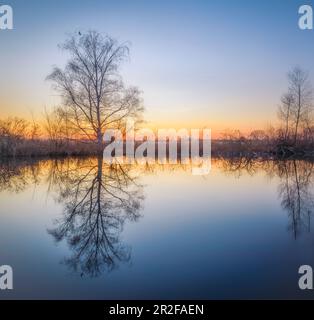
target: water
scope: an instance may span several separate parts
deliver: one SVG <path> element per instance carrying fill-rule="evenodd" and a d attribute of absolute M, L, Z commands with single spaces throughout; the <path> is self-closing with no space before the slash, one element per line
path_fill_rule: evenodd
<path fill-rule="evenodd" d="M 211 173 L 206 176 L 193 176 L 189 165 L 173 165 L 135 166 L 125 165 L 109 167 L 96 158 L 29 161 L 9 161 L 0 164 L 0 244 L 0 265 L 9 264 L 14 268 L 14 291 L 0 291 L 0 298 L 40 299 L 171 299 L 314 298 L 314 293 L 298 290 L 298 267 L 307 264 L 314 266 L 314 236 L 311 230 L 314 198 L 313 163 L 302 161 L 279 162 L 262 160 L 236 159 L 213 159 Z"/>

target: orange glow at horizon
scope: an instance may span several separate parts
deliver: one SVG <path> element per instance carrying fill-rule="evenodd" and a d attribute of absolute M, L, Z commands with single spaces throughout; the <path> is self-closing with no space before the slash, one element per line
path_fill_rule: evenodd
<path fill-rule="evenodd" d="M 266 130 L 270 123 L 267 119 L 233 119 L 223 118 L 205 117 L 202 119 L 198 119 L 192 115 L 188 120 L 186 116 L 181 118 L 178 116 L 175 120 L 173 115 L 167 117 L 161 118 L 159 113 L 158 117 L 154 117 L 153 112 L 149 112 L 149 119 L 144 112 L 144 120 L 140 127 L 143 128 L 148 128 L 156 132 L 160 129 L 174 129 L 176 130 L 185 129 L 189 130 L 194 129 L 211 129 L 213 139 L 221 138 L 222 134 L 227 130 L 239 130 L 244 136 L 255 130 Z M 45 121 L 44 118 L 44 108 L 39 112 L 35 112 L 31 109 L 25 109 L 22 111 L 16 108 L 7 105 L 4 109 L 2 105 L 0 112 L 0 119 L 11 117 L 18 117 L 23 118 L 31 122 L 34 121 L 43 127 Z M 272 121 L 275 126 L 277 121 Z"/>

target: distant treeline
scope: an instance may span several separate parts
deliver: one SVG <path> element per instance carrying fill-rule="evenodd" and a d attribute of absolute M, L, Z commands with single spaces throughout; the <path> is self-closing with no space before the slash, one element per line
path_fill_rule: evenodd
<path fill-rule="evenodd" d="M 0 120 L 0 157 L 17 157 L 78 156 L 95 155 L 102 151 L 105 145 L 99 151 L 99 145 L 97 140 L 88 140 L 77 137 L 63 126 L 61 121 L 53 121 L 52 115 L 46 115 L 50 122 L 40 126 L 34 122 L 30 122 L 17 117 Z M 283 136 L 283 128 L 278 128 L 270 127 L 266 130 L 255 130 L 248 134 L 244 135 L 238 130 L 227 130 L 221 134 L 220 138 L 212 140 L 212 152 L 213 156 L 226 155 L 242 156 L 249 155 L 271 156 L 275 155 L 279 157 L 300 156 L 314 156 L 314 132 L 313 128 L 304 128 L 298 131 L 297 142 L 295 145 L 292 139 Z M 177 145 L 178 154 L 180 157 L 181 151 L 181 146 L 180 139 L 178 136 Z M 200 139 L 200 155 L 202 155 L 202 147 L 203 143 Z M 158 148 L 158 142 L 157 139 L 155 148 L 157 156 Z M 135 142 L 135 149 L 141 142 L 141 141 Z"/>
<path fill-rule="evenodd" d="M 17 117 L 0 120 L 0 157 L 16 157 L 67 156 L 76 156 L 95 155 L 102 151 L 105 146 L 103 143 L 100 151 L 97 140 L 89 140 L 76 137 L 63 127 L 61 121 L 52 121 L 52 117 L 46 116 L 51 118 L 49 124 L 39 125 L 34 122 L 30 122 Z M 246 155 L 275 155 L 279 157 L 300 156 L 314 156 L 314 129 L 305 127 L 298 131 L 296 143 L 294 143 L 295 138 L 284 133 L 282 128 L 269 127 L 267 130 L 254 130 L 250 134 L 244 135 L 238 130 L 227 130 L 221 134 L 221 138 L 212 140 L 212 155 L 233 155 L 237 156 Z M 178 156 L 181 152 L 180 137 L 177 142 Z M 158 141 L 156 141 L 155 151 L 157 155 L 158 149 Z M 202 154 L 202 140 L 200 140 L 200 154 Z M 136 148 L 141 142 L 139 141 L 134 144 Z"/>

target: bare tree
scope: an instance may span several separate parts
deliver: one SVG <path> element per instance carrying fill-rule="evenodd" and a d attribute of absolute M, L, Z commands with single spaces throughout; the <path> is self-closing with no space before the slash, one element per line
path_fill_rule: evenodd
<path fill-rule="evenodd" d="M 309 79 L 308 73 L 299 67 L 295 67 L 293 70 L 288 73 L 289 89 L 289 93 L 294 101 L 292 111 L 292 117 L 294 125 L 294 136 L 293 141 L 295 146 L 297 144 L 298 134 L 301 126 L 304 125 L 309 118 L 312 107 L 312 88 Z"/>
<path fill-rule="evenodd" d="M 44 125 L 44 129 L 49 138 L 50 142 L 56 150 L 65 143 L 69 144 L 68 143 L 71 137 L 76 134 L 77 130 L 74 130 L 70 127 L 67 115 L 61 108 L 56 107 L 49 112 L 46 109 L 44 114 L 45 120 Z"/>
<path fill-rule="evenodd" d="M 295 103 L 294 96 L 292 93 L 288 92 L 289 93 L 284 94 L 281 99 L 281 104 L 278 109 L 278 117 L 283 123 L 283 128 L 284 126 L 283 133 L 283 138 L 286 143 L 289 140 L 290 136 L 291 127 L 292 115 L 293 107 Z"/>
<path fill-rule="evenodd" d="M 95 31 L 91 31 L 86 33 L 71 36 L 61 47 L 70 54 L 70 58 L 64 69 L 55 67 L 53 71 L 47 78 L 55 84 L 55 88 L 60 92 L 64 103 L 64 110 L 71 125 L 80 131 L 82 138 L 96 141 L 100 148 L 102 145 L 102 139 L 105 129 L 115 127 L 122 124 L 129 116 L 138 119 L 143 110 L 140 99 L 139 90 L 135 87 L 126 88 L 119 74 L 119 67 L 122 61 L 128 57 L 129 49 L 126 44 L 119 44 L 116 40 Z"/>
<path fill-rule="evenodd" d="M 258 130 L 254 130 L 250 133 L 249 137 L 251 140 L 260 141 L 264 141 L 268 138 L 264 130 L 260 130 L 256 129 Z"/>
<path fill-rule="evenodd" d="M 0 135 L 5 137 L 9 137 L 13 139 L 18 140 L 26 137 L 28 133 L 29 123 L 24 119 L 16 117 L 9 117 L 6 119 L 0 120 Z"/>
<path fill-rule="evenodd" d="M 1 155 L 13 155 L 15 156 L 18 146 L 24 138 L 25 139 L 29 134 L 29 129 L 30 125 L 29 122 L 24 119 L 16 117 L 9 117 L 0 121 L 0 147 Z"/>
<path fill-rule="evenodd" d="M 39 138 L 40 137 L 41 129 L 40 125 L 37 123 L 35 121 L 32 115 L 32 122 L 30 124 L 29 135 L 29 139 L 31 139 L 33 141 Z"/>

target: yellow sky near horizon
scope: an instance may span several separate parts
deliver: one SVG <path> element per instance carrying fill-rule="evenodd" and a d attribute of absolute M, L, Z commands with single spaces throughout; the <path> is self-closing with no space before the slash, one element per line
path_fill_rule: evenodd
<path fill-rule="evenodd" d="M 219 138 L 224 131 L 228 129 L 233 130 L 238 129 L 245 135 L 257 129 L 265 130 L 271 124 L 275 125 L 277 123 L 276 114 L 276 105 L 272 108 L 270 108 L 269 117 L 266 116 L 263 108 L 259 105 L 253 108 L 237 103 L 226 105 L 222 105 L 212 106 L 207 108 L 203 106 L 199 107 L 190 107 L 185 106 L 181 108 L 178 104 L 171 106 L 164 106 L 165 101 L 158 101 L 162 107 L 149 101 L 145 104 L 145 93 L 143 102 L 145 109 L 143 116 L 144 122 L 142 126 L 150 128 L 154 130 L 165 128 L 173 128 L 177 130 L 184 128 L 187 129 L 202 129 L 207 128 L 212 129 L 212 138 Z M 0 93 L 1 104 L 0 111 L 0 118 L 13 117 L 20 117 L 40 123 L 44 121 L 45 110 L 50 111 L 53 106 L 60 105 L 60 99 L 47 83 L 43 83 L 41 87 L 42 89 L 38 94 L 26 83 L 20 85 L 18 94 L 16 94 L 8 87 Z"/>
<path fill-rule="evenodd" d="M 141 127 L 149 128 L 155 131 L 159 129 L 168 129 L 173 128 L 177 130 L 184 129 L 212 129 L 212 138 L 219 138 L 224 131 L 229 130 L 240 130 L 245 135 L 257 129 L 265 130 L 270 124 L 275 125 L 277 121 L 275 117 L 271 119 L 264 119 L 262 118 L 256 119 L 240 117 L 225 118 L 221 116 L 212 117 L 209 115 L 205 115 L 184 113 L 178 116 L 175 112 L 163 112 L 155 113 L 151 111 L 143 113 L 143 121 Z M 43 106 L 42 109 L 29 107 L 21 108 L 18 106 L 7 104 L 9 106 L 0 109 L 0 118 L 15 117 L 20 117 L 30 121 L 34 120 L 40 124 L 44 122 L 45 107 L 48 112 L 52 108 L 48 106 Z"/>

